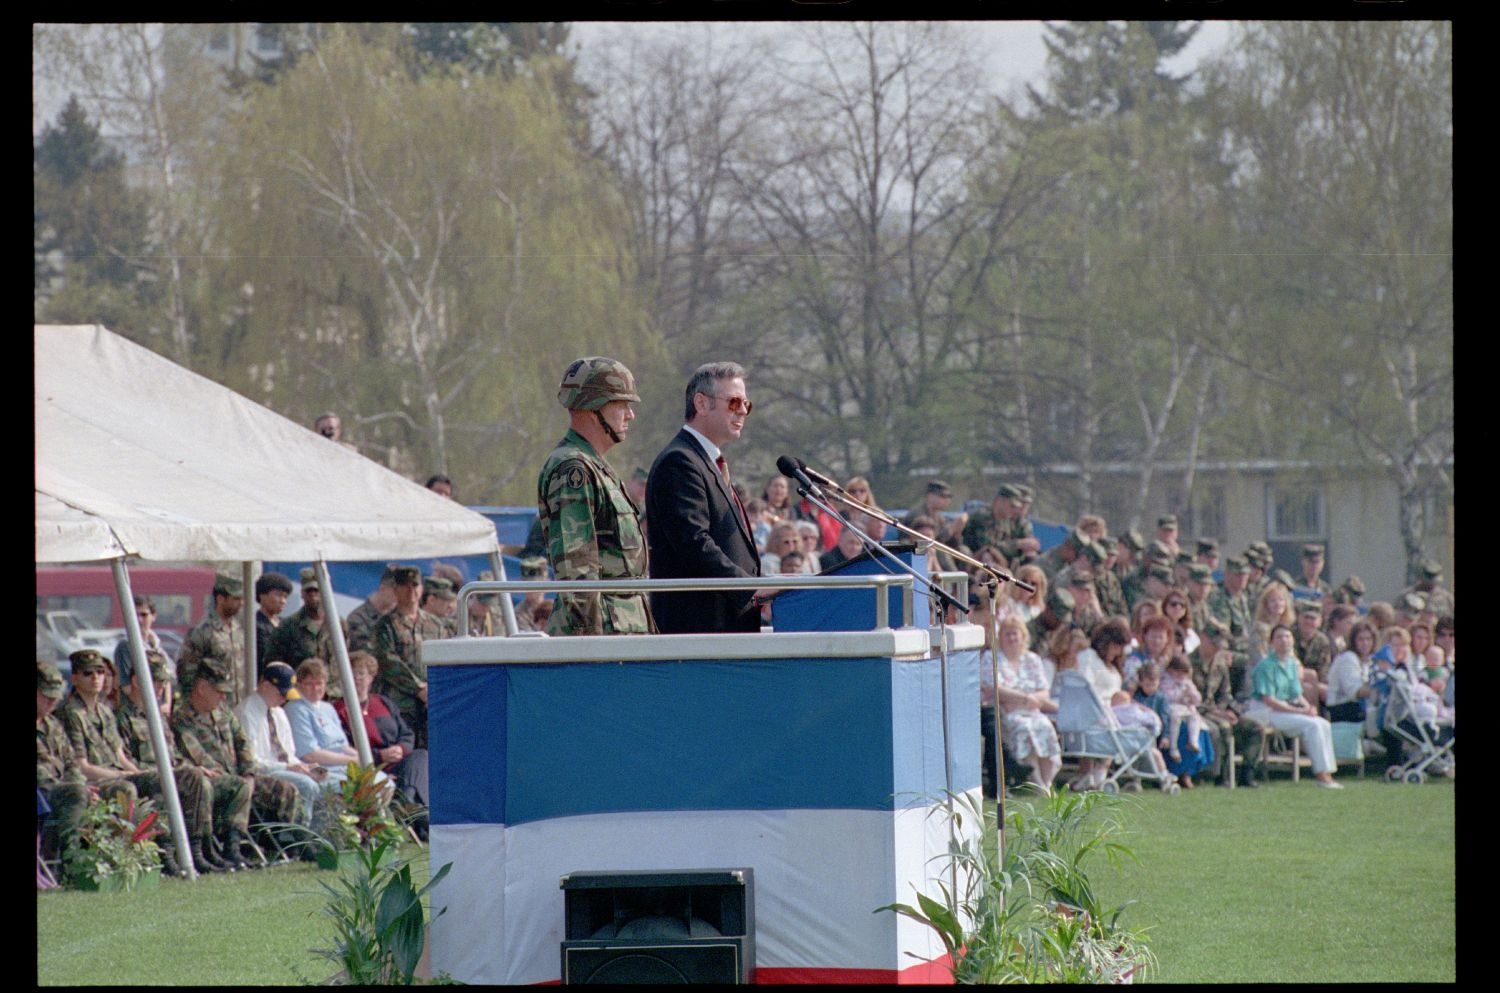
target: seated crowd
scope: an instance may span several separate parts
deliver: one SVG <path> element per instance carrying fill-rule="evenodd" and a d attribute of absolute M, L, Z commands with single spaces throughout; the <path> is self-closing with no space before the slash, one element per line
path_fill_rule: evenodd
<path fill-rule="evenodd" d="M 254 841 L 275 861 L 315 857 L 326 829 L 337 814 L 336 794 L 358 756 L 349 713 L 355 700 L 378 773 L 392 784 L 397 810 L 419 839 L 427 835 L 426 679 L 418 649 L 423 639 L 455 636 L 455 576 L 422 576 L 415 566 L 387 567 L 376 592 L 341 623 L 354 681 L 353 695 L 342 692 L 315 571 L 304 568 L 301 578 L 302 607 L 287 619 L 279 616 L 292 586 L 287 577 L 267 572 L 255 583 L 258 675 L 254 690 L 239 700 L 234 675 L 244 655 L 242 584 L 231 576 L 216 578 L 211 615 L 189 633 L 175 661 L 168 659 L 151 629 L 156 607 L 147 596 L 134 600 L 194 867 L 200 873 L 237 871 L 257 865 Z M 160 777 L 140 679 L 133 678 L 130 645 L 123 641 L 112 658 L 91 648 L 71 654 L 71 688 L 53 663 L 38 660 L 38 886 L 56 885 L 46 867 L 73 844 L 86 809 L 102 797 L 148 798 L 162 805 Z M 170 837 L 158 837 L 167 874 L 183 872 Z"/>
<path fill-rule="evenodd" d="M 1133 529 L 1113 536 L 1099 515 L 1084 515 L 1061 543 L 1043 553 L 1027 516 L 1034 494 L 1026 485 L 1002 484 L 989 507 L 951 515 L 952 487 L 932 480 L 920 502 L 904 514 L 904 526 L 1035 588 L 992 583 L 990 574 L 930 545 L 929 572 L 969 572 L 970 621 L 986 628 L 986 646 L 981 655 L 981 707 L 987 789 L 995 782 L 994 715 L 998 703 L 1005 780 L 1052 788 L 1062 771 L 1068 715 L 1060 700 L 1058 673 L 1076 669 L 1092 694 L 1097 719 L 1119 742 L 1150 741 L 1150 748 L 1123 751 L 1138 758 L 1122 783 L 1130 789 L 1151 778 L 1165 789 L 1193 788 L 1198 776 L 1254 788 L 1268 737 L 1297 738 L 1318 786 L 1337 789 L 1334 733 L 1351 738 L 1365 755 L 1396 761 L 1415 746 L 1384 726 L 1390 680 L 1398 678 L 1433 737 L 1446 740 L 1453 734 L 1454 600 L 1436 563 L 1423 563 L 1423 579 L 1392 602 L 1364 604 L 1364 583 L 1352 575 L 1335 589 L 1323 576 L 1326 551 L 1317 543 L 1303 546 L 1298 577 L 1274 566 L 1272 548 L 1262 540 L 1223 560 L 1215 538 L 1180 547 L 1176 515 L 1162 515 L 1149 542 Z M 767 574 L 819 573 L 862 552 L 856 528 L 875 541 L 887 537 L 886 524 L 849 506 L 849 529 L 805 498 L 798 500 L 788 479 L 773 476 L 757 500 L 744 495 Z M 1112 760 L 1081 755 L 1067 785 L 1077 790 L 1104 784 Z M 878 508 L 867 480 L 857 476 L 844 487 L 855 502 Z M 1431 768 L 1452 776 L 1450 756 Z"/>

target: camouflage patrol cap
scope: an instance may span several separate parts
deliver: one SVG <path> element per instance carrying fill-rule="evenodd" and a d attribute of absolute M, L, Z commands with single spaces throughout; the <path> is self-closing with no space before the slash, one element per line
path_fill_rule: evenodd
<path fill-rule="evenodd" d="M 236 597 L 243 597 L 243 583 L 240 578 L 219 574 L 215 578 L 212 590 L 212 594 Z"/>
<path fill-rule="evenodd" d="M 1094 583 L 1094 574 L 1090 571 L 1082 570 L 1072 572 L 1070 579 L 1070 586 L 1076 588 L 1081 588 L 1092 587 Z"/>
<path fill-rule="evenodd" d="M 1206 564 L 1196 563 L 1189 568 L 1189 580 L 1195 582 L 1208 583 L 1212 581 L 1212 571 Z"/>
<path fill-rule="evenodd" d="M 1140 554 L 1145 548 L 1145 540 L 1136 528 L 1129 528 L 1119 536 L 1121 543 L 1127 546 L 1135 553 Z"/>
<path fill-rule="evenodd" d="M 1340 588 L 1349 592 L 1357 596 L 1361 596 L 1365 594 L 1366 590 L 1365 586 L 1360 578 L 1356 575 L 1351 575 L 1345 579 Z"/>
<path fill-rule="evenodd" d="M 1157 525 L 1158 529 L 1165 528 L 1169 528 L 1174 529 L 1178 528 L 1178 520 L 1175 514 L 1168 513 L 1162 515 L 1158 518 Z"/>
<path fill-rule="evenodd" d="M 1085 532 L 1080 529 L 1075 527 L 1069 534 L 1067 539 L 1069 543 L 1075 551 L 1083 552 L 1092 539 Z"/>
<path fill-rule="evenodd" d="M 69 657 L 73 672 L 79 674 L 85 674 L 95 671 L 108 671 L 110 667 L 101 653 L 94 649 L 83 649 L 71 653 Z"/>
<path fill-rule="evenodd" d="M 65 684 L 60 672 L 55 665 L 49 662 L 38 660 L 37 665 L 37 689 L 42 695 L 55 700 L 63 697 Z"/>
<path fill-rule="evenodd" d="M 302 589 L 313 588 L 319 588 L 319 581 L 317 575 L 316 569 L 312 567 L 304 567 L 300 570 L 299 577 L 300 585 Z"/>
<path fill-rule="evenodd" d="M 1081 549 L 1081 555 L 1086 558 L 1093 566 L 1099 566 L 1105 561 L 1109 553 L 1100 541 L 1088 540 Z"/>
<path fill-rule="evenodd" d="M 430 595 L 443 599 L 456 599 L 457 595 L 451 580 L 436 576 L 428 576 L 423 579 L 424 586 Z"/>
<path fill-rule="evenodd" d="M 1015 484 L 1020 496 L 1020 499 L 1026 502 L 1031 502 L 1034 498 L 1034 490 L 1030 486 L 1023 484 Z"/>
<path fill-rule="evenodd" d="M 1433 579 L 1440 578 L 1443 574 L 1443 566 L 1438 562 L 1431 559 L 1423 561 L 1420 566 L 1421 571 L 1426 578 Z"/>
<path fill-rule="evenodd" d="M 1023 498 L 1021 489 L 1014 484 L 1006 483 L 1000 485 L 995 496 L 1002 498 L 1019 500 Z"/>
<path fill-rule="evenodd" d="M 1055 615 L 1071 614 L 1076 606 L 1075 599 L 1070 591 L 1061 587 L 1053 587 L 1048 591 L 1046 603 Z"/>
<path fill-rule="evenodd" d="M 1120 540 L 1117 537 L 1109 535 L 1104 535 L 1095 540 L 1105 552 L 1106 557 L 1117 549 Z"/>
<path fill-rule="evenodd" d="M 1171 550 L 1165 543 L 1159 540 L 1154 540 L 1145 548 L 1145 555 L 1148 561 L 1170 565 L 1174 560 Z"/>
<path fill-rule="evenodd" d="M 1250 570 L 1250 566 L 1247 560 L 1241 556 L 1230 556 L 1225 561 L 1225 573 L 1247 574 Z"/>
<path fill-rule="evenodd" d="M 423 582 L 419 567 L 403 565 L 395 567 L 392 574 L 394 585 L 416 585 Z"/>
<path fill-rule="evenodd" d="M 1194 562 L 1194 555 L 1184 550 L 1178 552 L 1174 559 L 1174 563 L 1180 565 L 1188 565 Z"/>
<path fill-rule="evenodd" d="M 1215 555 L 1219 553 L 1219 544 L 1217 540 L 1213 538 L 1200 538 L 1197 543 L 1197 555 Z"/>
<path fill-rule="evenodd" d="M 1321 617 L 1322 611 L 1322 607 L 1320 601 L 1310 599 L 1301 601 L 1298 606 L 1297 613 L 1300 615 L 1316 615 Z"/>
<path fill-rule="evenodd" d="M 1396 603 L 1397 608 L 1408 614 L 1416 615 L 1427 609 L 1427 599 L 1421 593 L 1410 591 L 1401 596 Z"/>
<path fill-rule="evenodd" d="M 952 496 L 952 488 L 946 481 L 940 480 L 932 480 L 927 483 L 926 492 L 947 496 Z"/>
<path fill-rule="evenodd" d="M 1320 543 L 1307 543 L 1302 546 L 1301 552 L 1302 558 L 1309 559 L 1323 557 L 1325 553 L 1324 546 Z"/>
<path fill-rule="evenodd" d="M 537 577 L 544 576 L 547 568 L 547 558 L 540 556 L 522 558 L 520 564 L 522 577 Z"/>
<path fill-rule="evenodd" d="M 159 686 L 169 681 L 171 677 L 168 661 L 163 653 L 155 649 L 147 649 L 145 654 L 151 679 L 154 685 Z"/>
<path fill-rule="evenodd" d="M 195 681 L 200 680 L 206 681 L 222 692 L 231 692 L 235 689 L 233 675 L 228 666 L 222 660 L 211 658 L 204 658 L 199 663 L 194 675 Z"/>
<path fill-rule="evenodd" d="M 1147 571 L 1146 575 L 1151 578 L 1154 578 L 1170 586 L 1173 582 L 1173 574 L 1171 569 L 1164 565 L 1154 565 Z"/>
<path fill-rule="evenodd" d="M 576 360 L 564 371 L 558 394 L 559 403 L 571 410 L 599 410 L 612 400 L 639 401 L 633 375 L 625 365 L 610 358 L 594 356 Z"/>
<path fill-rule="evenodd" d="M 1289 573 L 1282 569 L 1276 569 L 1272 574 L 1272 579 L 1290 589 L 1296 586 L 1296 582 Z"/>

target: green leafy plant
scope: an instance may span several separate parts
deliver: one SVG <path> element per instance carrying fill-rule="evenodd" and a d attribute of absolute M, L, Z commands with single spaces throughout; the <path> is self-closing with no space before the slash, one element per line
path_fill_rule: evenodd
<path fill-rule="evenodd" d="M 133 802 L 124 796 L 116 794 L 103 797 L 88 806 L 77 829 L 65 843 L 64 872 L 66 880 L 73 885 L 91 885 L 97 889 L 118 878 L 123 889 L 131 889 L 142 875 L 161 866 L 160 850 L 153 839 L 161 832 L 158 814 L 147 800 Z"/>
<path fill-rule="evenodd" d="M 1013 801 L 1006 819 L 1005 845 L 1000 845 L 999 826 L 972 795 L 953 795 L 954 816 L 961 828 L 965 817 L 982 825 L 979 833 L 966 837 L 960 829 L 943 857 L 946 872 L 938 884 L 942 900 L 918 892 L 915 905 L 896 903 L 877 909 L 904 915 L 932 929 L 943 943 L 958 983 L 1059 982 L 1129 982 L 1154 970 L 1156 961 L 1143 932 L 1122 927 L 1120 918 L 1126 906 L 1102 908 L 1088 877 L 1088 862 L 1102 854 L 1113 866 L 1134 855 L 1116 839 L 1124 829 L 1118 814 L 1121 799 L 1095 792 L 1076 794 L 1062 791 L 1032 800 Z"/>
<path fill-rule="evenodd" d="M 421 900 L 451 869 L 451 863 L 444 864 L 420 890 L 413 886 L 409 861 L 398 858 L 387 859 L 394 849 L 391 841 L 381 841 L 370 847 L 357 848 L 356 865 L 341 874 L 336 883 L 319 882 L 330 899 L 320 912 L 334 923 L 334 949 L 313 951 L 341 967 L 336 983 L 353 985 L 410 985 L 425 944 L 426 923 Z M 434 919 L 445 911 L 438 910 Z"/>
<path fill-rule="evenodd" d="M 323 821 L 323 840 L 333 851 L 344 852 L 370 848 L 384 842 L 395 843 L 403 839 L 403 832 L 392 812 L 392 802 L 395 792 L 394 782 L 380 774 L 375 766 L 350 762 L 345 778 L 337 791 L 330 791 L 328 816 Z"/>

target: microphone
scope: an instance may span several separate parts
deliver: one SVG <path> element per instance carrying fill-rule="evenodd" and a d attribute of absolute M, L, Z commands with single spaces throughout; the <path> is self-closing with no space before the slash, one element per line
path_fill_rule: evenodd
<path fill-rule="evenodd" d="M 800 460 L 783 454 L 777 461 L 778 471 L 783 475 L 793 479 L 806 491 L 820 499 L 827 499 L 819 485 L 809 478 L 809 474 Z"/>
<path fill-rule="evenodd" d="M 834 480 L 822 474 L 808 466 L 801 459 L 793 459 L 797 466 L 803 470 L 810 479 L 823 486 L 828 487 L 842 492 L 842 487 Z"/>

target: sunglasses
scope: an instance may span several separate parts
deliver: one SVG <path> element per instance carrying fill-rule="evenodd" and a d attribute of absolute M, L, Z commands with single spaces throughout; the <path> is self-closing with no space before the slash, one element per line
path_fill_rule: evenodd
<path fill-rule="evenodd" d="M 753 403 L 746 398 L 737 396 L 723 397 L 715 394 L 710 397 L 716 400 L 724 400 L 729 411 L 735 414 L 748 416 L 753 408 Z"/>

